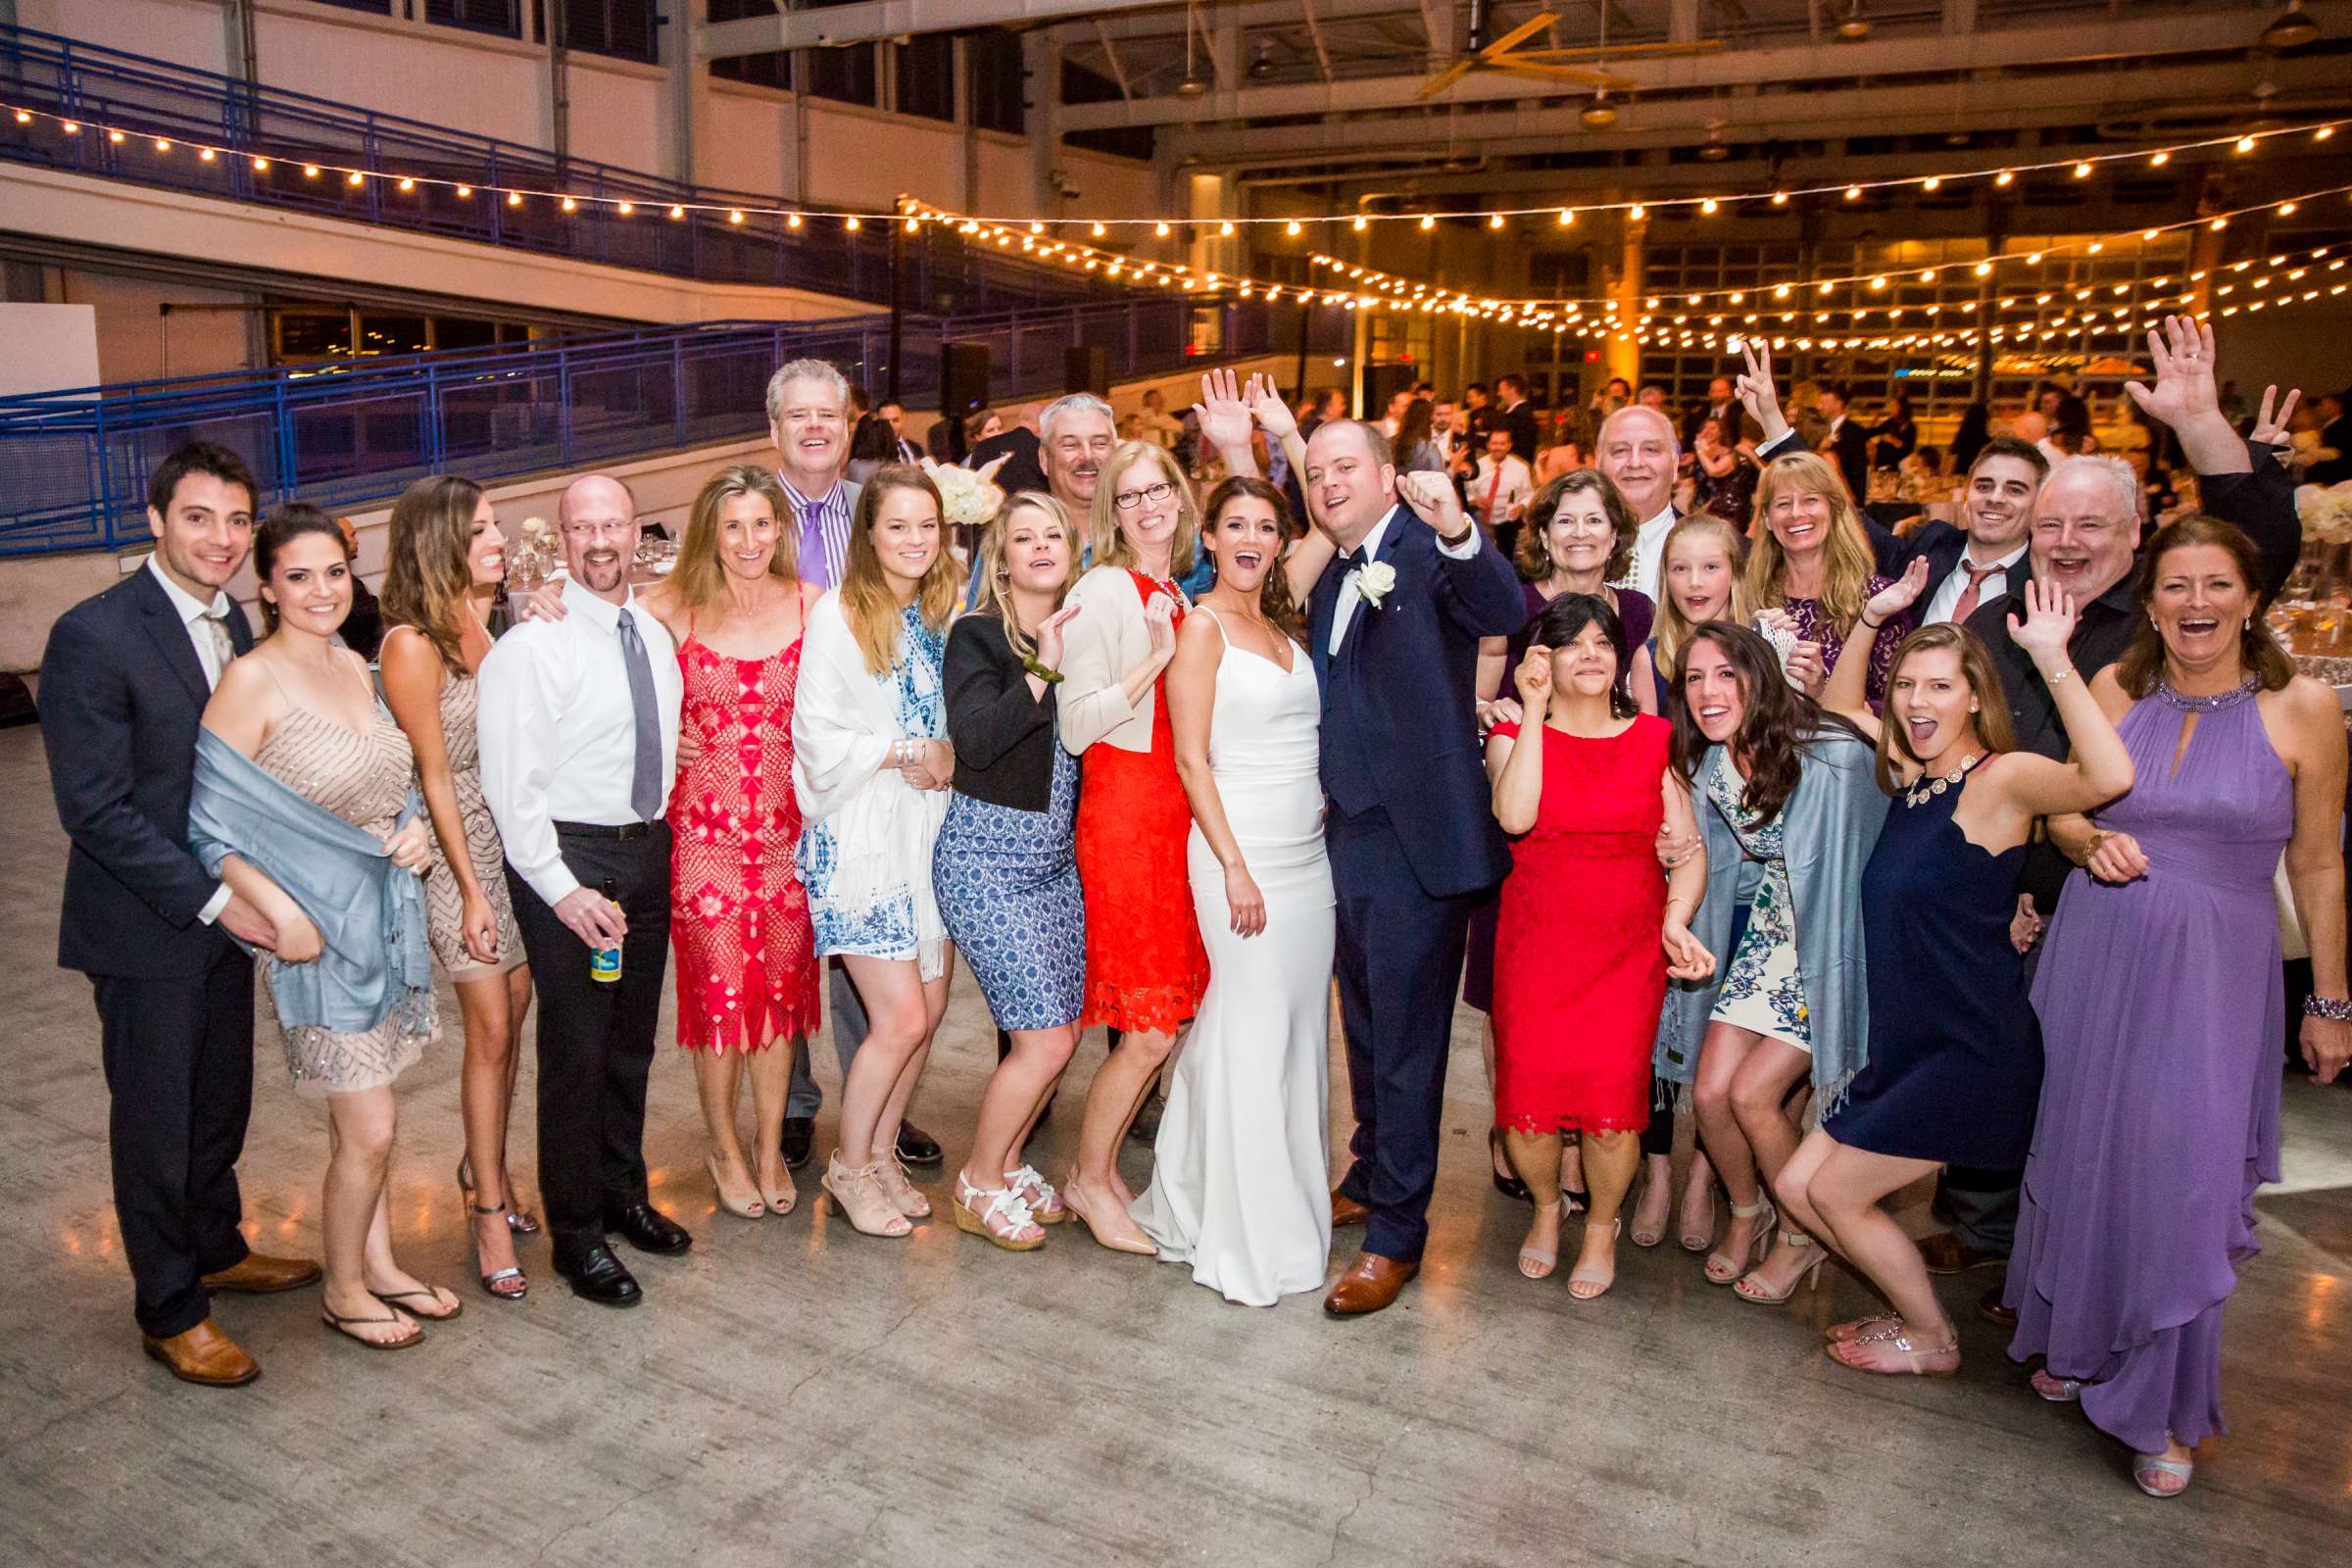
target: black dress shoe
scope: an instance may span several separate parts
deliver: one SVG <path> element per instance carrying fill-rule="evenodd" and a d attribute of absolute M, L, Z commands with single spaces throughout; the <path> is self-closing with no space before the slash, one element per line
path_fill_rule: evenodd
<path fill-rule="evenodd" d="M 788 1117 L 782 1123 L 779 1150 L 789 1169 L 798 1170 L 807 1164 L 812 1152 L 814 1122 L 813 1117 Z"/>
<path fill-rule="evenodd" d="M 693 1240 L 689 1232 L 649 1203 L 639 1202 L 605 1213 L 605 1229 L 617 1234 L 639 1250 L 659 1254 L 673 1254 L 689 1250 Z"/>
<path fill-rule="evenodd" d="M 632 1307 L 644 1299 L 640 1285 L 608 1246 L 600 1242 L 575 1251 L 558 1249 L 553 1261 L 557 1272 L 565 1279 L 574 1295 L 596 1303 L 615 1307 Z"/>
<path fill-rule="evenodd" d="M 944 1155 L 941 1144 L 909 1122 L 902 1121 L 896 1143 L 897 1156 L 903 1164 L 927 1167 L 939 1166 L 943 1163 Z"/>

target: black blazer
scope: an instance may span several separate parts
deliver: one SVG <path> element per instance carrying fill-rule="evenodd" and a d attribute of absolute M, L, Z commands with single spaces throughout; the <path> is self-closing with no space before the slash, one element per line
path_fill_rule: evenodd
<path fill-rule="evenodd" d="M 1054 732 L 1056 687 L 1049 683 L 1043 700 L 1032 698 L 1026 669 L 1010 648 L 1002 623 L 993 615 L 967 614 L 955 621 L 946 646 L 945 680 L 949 736 L 956 755 L 954 789 L 977 800 L 1023 810 L 1044 811 L 1050 807 L 1054 755 L 1059 751 Z"/>
<path fill-rule="evenodd" d="M 1850 413 L 1838 426 L 1827 453 L 1843 477 L 1857 507 L 1868 500 L 1869 436 Z"/>
<path fill-rule="evenodd" d="M 210 691 L 186 628 L 165 588 L 143 566 L 115 586 L 74 607 L 53 627 L 40 668 L 39 712 L 57 808 L 71 845 L 63 899 L 59 965 L 94 975 L 152 977 L 194 975 L 237 951 L 225 932 L 197 918 L 219 885 L 185 845 L 198 727 Z M 241 656 L 253 642 L 241 610 L 231 606 L 228 624 L 233 650 Z"/>

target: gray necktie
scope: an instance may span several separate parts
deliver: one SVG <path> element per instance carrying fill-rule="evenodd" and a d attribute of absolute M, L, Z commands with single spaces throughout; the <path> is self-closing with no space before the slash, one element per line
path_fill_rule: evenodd
<path fill-rule="evenodd" d="M 225 611 L 207 611 L 199 617 L 205 626 L 214 655 L 214 663 L 210 672 L 211 684 L 217 687 L 219 679 L 234 657 L 233 643 L 227 627 Z"/>
<path fill-rule="evenodd" d="M 635 751 L 630 799 L 631 808 L 642 821 L 651 822 L 657 819 L 663 802 L 662 779 L 662 735 L 656 704 L 653 673 L 645 645 L 629 612 L 624 608 L 619 616 L 619 629 L 634 719 Z"/>

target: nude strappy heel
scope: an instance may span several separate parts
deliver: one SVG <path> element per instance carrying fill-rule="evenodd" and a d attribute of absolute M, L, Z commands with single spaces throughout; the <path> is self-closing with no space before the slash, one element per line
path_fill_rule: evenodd
<path fill-rule="evenodd" d="M 827 1168 L 819 1183 L 830 1210 L 847 1218 L 852 1227 L 863 1235 L 903 1239 L 912 1231 L 911 1223 L 879 1188 L 875 1166 L 852 1167 L 845 1165 L 837 1150 L 829 1156 Z"/>
<path fill-rule="evenodd" d="M 1556 1269 L 1557 1250 L 1556 1241 L 1554 1247 L 1548 1250 L 1537 1248 L 1531 1244 L 1523 1245 L 1518 1253 L 1518 1269 L 1525 1278 L 1538 1281 L 1548 1278 Z M 1548 1211 L 1554 1215 L 1555 1239 L 1562 1202 L 1534 1204 L 1539 1217 Z"/>
<path fill-rule="evenodd" d="M 1744 1206 L 1732 1203 L 1729 1210 L 1734 1221 L 1748 1220 L 1763 1216 L 1762 1222 L 1752 1227 L 1748 1244 L 1738 1255 L 1720 1250 L 1709 1253 L 1704 1266 L 1704 1277 L 1711 1285 L 1732 1286 L 1769 1250 L 1777 1211 L 1769 1199 L 1760 1198 L 1755 1204 Z"/>

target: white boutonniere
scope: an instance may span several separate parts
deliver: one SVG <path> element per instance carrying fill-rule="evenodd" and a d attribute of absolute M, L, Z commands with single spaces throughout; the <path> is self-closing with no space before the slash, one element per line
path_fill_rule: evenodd
<path fill-rule="evenodd" d="M 1359 597 L 1374 609 L 1378 609 L 1396 584 L 1396 570 L 1390 563 L 1376 561 L 1359 567 L 1351 574 L 1355 579 Z"/>

